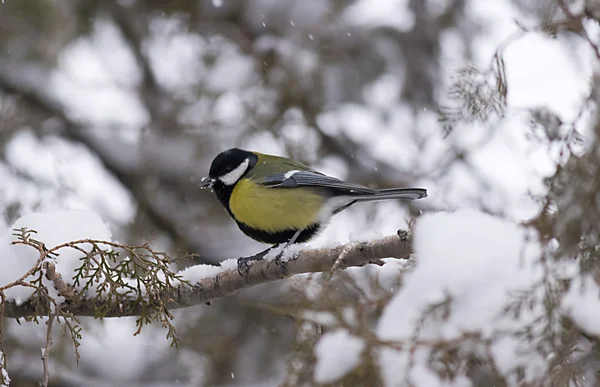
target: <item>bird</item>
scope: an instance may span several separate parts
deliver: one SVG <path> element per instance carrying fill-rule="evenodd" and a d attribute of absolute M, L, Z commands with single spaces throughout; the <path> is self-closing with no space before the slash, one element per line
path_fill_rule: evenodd
<path fill-rule="evenodd" d="M 293 244 L 307 242 L 317 234 L 329 221 L 332 217 L 356 203 L 393 199 L 413 200 L 427 197 L 427 190 L 423 188 L 398 188 L 374 189 L 326 175 L 299 162 L 288 158 L 235 148 L 230 148 L 218 154 L 211 163 L 208 176 L 203 178 L 200 183 L 201 189 L 212 189 L 217 199 L 244 234 L 252 239 L 273 246 L 262 252 L 250 257 L 243 257 L 238 260 L 238 270 L 248 269 L 250 261 L 261 258 L 274 247 L 285 244 L 284 248 Z M 276 258 L 279 265 L 282 251 Z"/>

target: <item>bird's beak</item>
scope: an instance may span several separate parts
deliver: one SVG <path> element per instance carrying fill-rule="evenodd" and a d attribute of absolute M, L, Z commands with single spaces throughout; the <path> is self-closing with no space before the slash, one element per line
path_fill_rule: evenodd
<path fill-rule="evenodd" d="M 215 182 L 215 179 L 210 177 L 203 177 L 200 183 L 200 188 L 203 189 L 212 188 Z"/>

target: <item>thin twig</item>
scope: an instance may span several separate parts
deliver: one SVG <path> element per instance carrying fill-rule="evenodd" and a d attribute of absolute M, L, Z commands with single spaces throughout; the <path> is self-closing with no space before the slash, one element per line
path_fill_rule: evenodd
<path fill-rule="evenodd" d="M 45 346 L 42 351 L 43 371 L 42 387 L 47 387 L 49 382 L 49 356 L 50 348 L 52 344 L 52 328 L 55 316 L 55 313 L 50 313 L 48 317 L 47 326 L 46 337 L 46 341 Z"/>
<path fill-rule="evenodd" d="M 3 291 L 0 290 L 0 381 L 4 383 L 8 381 L 3 380 L 3 375 L 2 370 L 7 368 L 7 357 L 6 352 L 4 346 L 4 339 L 3 341 L 4 336 L 3 332 L 4 326 L 4 318 L 6 301 L 6 297 Z"/>
<path fill-rule="evenodd" d="M 326 276 L 326 282 L 330 281 L 332 277 L 334 272 L 338 270 L 338 269 L 341 265 L 346 257 L 352 250 L 352 249 L 356 248 L 360 246 L 360 243 L 351 243 L 345 246 L 335 261 L 332 267 Z"/>

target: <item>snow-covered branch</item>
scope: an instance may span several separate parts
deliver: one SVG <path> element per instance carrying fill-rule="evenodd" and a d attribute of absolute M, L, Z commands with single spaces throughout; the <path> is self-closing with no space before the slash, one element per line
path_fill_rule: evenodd
<path fill-rule="evenodd" d="M 355 242 L 334 247 L 298 251 L 293 258 L 282 264 L 267 260 L 255 261 L 243 275 L 239 273 L 235 265 L 236 259 L 229 260 L 221 266 L 198 265 L 184 270 L 182 276 L 186 281 L 182 281 L 173 286 L 166 286 L 161 294 L 154 294 L 153 297 L 160 299 L 168 310 L 198 305 L 219 298 L 230 295 L 253 286 L 303 273 L 326 272 L 343 269 L 352 266 L 360 266 L 370 263 L 381 263 L 380 259 L 389 257 L 403 259 L 408 258 L 412 252 L 412 240 L 406 231 L 399 231 L 397 235 L 388 236 L 374 241 L 359 243 Z M 62 312 L 69 313 L 75 316 L 98 316 L 100 309 L 102 317 L 140 316 L 148 306 L 139 302 L 138 295 L 128 297 L 127 301 L 111 302 L 99 297 L 69 297 L 59 306 Z M 16 318 L 48 314 L 49 303 L 42 305 L 34 298 L 19 304 L 14 300 L 7 300 L 4 310 L 4 316 Z M 57 279 L 55 273 L 53 279 Z"/>

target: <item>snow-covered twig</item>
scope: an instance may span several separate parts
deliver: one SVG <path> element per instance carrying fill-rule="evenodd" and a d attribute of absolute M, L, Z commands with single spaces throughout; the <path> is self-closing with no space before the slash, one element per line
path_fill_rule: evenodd
<path fill-rule="evenodd" d="M 157 296 L 164 302 L 165 308 L 174 309 L 193 306 L 206 303 L 212 300 L 233 294 L 250 287 L 303 273 L 328 272 L 336 265 L 336 269 L 342 269 L 353 266 L 360 266 L 385 258 L 407 259 L 412 253 L 412 240 L 405 231 L 401 231 L 396 235 L 389 236 L 366 243 L 352 243 L 329 248 L 303 250 L 283 265 L 267 260 L 255 261 L 245 274 L 240 274 L 236 268 L 223 268 L 216 270 L 214 275 L 200 278 L 199 280 L 164 288 L 164 292 Z M 116 304 L 98 298 L 90 299 L 76 297 L 59 305 L 61 311 L 77 316 L 96 316 L 101 309 L 103 317 L 137 316 L 142 315 L 144 306 L 133 296 L 130 301 Z M 49 305 L 42 307 L 32 299 L 20 304 L 10 300 L 5 303 L 5 316 L 15 318 L 48 314 Z M 344 252 L 343 260 L 338 261 L 338 257 Z"/>
<path fill-rule="evenodd" d="M 47 323 L 47 327 L 45 347 L 42 350 L 43 375 L 42 382 L 42 387 L 47 387 L 49 382 L 49 356 L 50 348 L 52 344 L 52 328 L 55 317 L 54 314 L 50 314 Z"/>
<path fill-rule="evenodd" d="M 50 261 L 46 261 L 43 265 L 45 271 L 45 275 L 47 279 L 53 282 L 55 288 L 59 293 L 59 294 L 67 299 L 71 299 L 75 295 L 75 291 L 72 286 L 64 281 L 61 274 L 56 271 L 56 268 L 54 263 Z"/>

